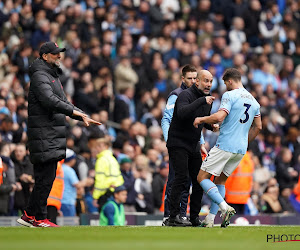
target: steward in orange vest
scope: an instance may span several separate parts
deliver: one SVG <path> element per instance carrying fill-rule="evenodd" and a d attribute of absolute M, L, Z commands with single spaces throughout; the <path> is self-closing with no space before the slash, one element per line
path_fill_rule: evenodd
<path fill-rule="evenodd" d="M 293 192 L 295 195 L 296 196 L 296 200 L 300 203 L 300 174 L 299 176 L 298 183 L 296 184 L 293 190 Z"/>
<path fill-rule="evenodd" d="M 241 213 L 243 213 L 244 207 L 250 197 L 250 194 L 252 190 L 253 180 L 254 167 L 254 163 L 251 157 L 251 153 L 247 152 L 246 153 L 238 166 L 232 174 L 228 178 L 225 185 L 226 189 L 226 193 L 225 197 L 227 203 L 232 204 L 237 204 L 232 206 Z"/>
<path fill-rule="evenodd" d="M 295 210 L 299 213 L 300 213 L 300 174 L 299 177 L 298 182 L 295 186 L 293 190 L 293 192 L 289 198 L 289 199 Z"/>
<path fill-rule="evenodd" d="M 61 207 L 61 201 L 63 196 L 64 184 L 64 175 L 62 166 L 63 160 L 59 162 L 58 163 L 56 173 L 56 177 L 53 183 L 53 185 L 51 191 L 47 200 L 47 218 L 51 220 L 51 222 L 55 223 L 56 225 L 56 220 L 57 214 Z"/>

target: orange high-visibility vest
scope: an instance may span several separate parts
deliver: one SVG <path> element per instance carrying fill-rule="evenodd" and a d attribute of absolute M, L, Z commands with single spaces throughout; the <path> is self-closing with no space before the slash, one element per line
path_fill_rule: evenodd
<path fill-rule="evenodd" d="M 161 206 L 159 210 L 162 212 L 164 212 L 164 206 L 165 194 L 167 181 L 164 186 L 164 187 L 162 195 L 162 202 Z"/>
<path fill-rule="evenodd" d="M 1 156 L 0 158 L 0 185 L 4 184 L 3 183 L 3 166 Z"/>
<path fill-rule="evenodd" d="M 56 173 L 56 177 L 53 184 L 51 191 L 47 200 L 47 205 L 50 206 L 54 206 L 58 209 L 56 210 L 60 210 L 61 206 L 61 201 L 63 196 L 64 184 L 64 175 L 62 165 L 63 160 L 62 162 L 58 162 Z"/>
<path fill-rule="evenodd" d="M 230 176 L 227 180 L 225 185 L 226 189 L 226 201 L 227 203 L 238 204 L 246 204 L 250 196 L 250 193 L 252 189 L 253 180 L 254 164 L 253 160 L 252 160 L 250 155 L 248 151 L 246 153 L 238 166 L 235 170 Z"/>
<path fill-rule="evenodd" d="M 296 199 L 299 203 L 300 201 L 300 174 L 299 177 L 297 185 L 294 187 L 293 192 L 296 196 Z"/>

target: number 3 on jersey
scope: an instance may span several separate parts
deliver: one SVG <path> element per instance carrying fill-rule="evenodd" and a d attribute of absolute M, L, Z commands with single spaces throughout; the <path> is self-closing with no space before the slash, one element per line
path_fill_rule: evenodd
<path fill-rule="evenodd" d="M 252 105 L 248 104 L 244 103 L 244 105 L 246 108 L 245 113 L 244 111 L 245 116 L 246 116 L 244 120 L 240 119 L 240 123 L 245 123 L 249 120 L 249 116 L 248 111 L 251 106 Z"/>

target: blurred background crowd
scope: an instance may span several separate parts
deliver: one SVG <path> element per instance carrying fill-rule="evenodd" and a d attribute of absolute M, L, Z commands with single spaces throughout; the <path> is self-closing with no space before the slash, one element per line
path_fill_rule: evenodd
<path fill-rule="evenodd" d="M 266 213 L 291 213 L 300 212 L 300 186 L 298 182 L 300 167 L 300 1 L 294 0 L 148 0 L 27 0 L 2 0 L 0 5 L 0 152 L 2 160 L 8 167 L 6 173 L 13 190 L 7 197 L 0 194 L 0 200 L 8 200 L 8 208 L 4 207 L 0 213 L 4 215 L 16 215 L 23 211 L 34 182 L 33 170 L 26 147 L 27 97 L 30 81 L 28 73 L 29 66 L 38 55 L 39 46 L 45 41 L 54 41 L 61 47 L 66 47 L 67 51 L 63 53 L 61 67 L 63 71 L 61 82 L 69 100 L 96 120 L 102 122 L 101 126 L 84 127 L 80 122 L 68 119 L 67 146 L 76 153 L 76 161 L 72 166 L 83 185 L 77 188 L 77 212 L 98 212 L 92 202 L 92 188 L 84 185 L 86 178 L 95 178 L 95 161 L 99 152 L 93 144 L 99 138 L 105 138 L 119 163 L 128 193 L 126 210 L 159 214 L 163 210 L 162 205 L 164 187 L 168 173 L 168 153 L 160 125 L 168 94 L 181 84 L 181 68 L 186 64 L 209 70 L 214 76 L 212 95 L 216 97 L 211 112 L 217 112 L 225 86 L 221 79 L 224 68 L 235 67 L 241 71 L 243 84 L 257 99 L 261 106 L 263 130 L 249 148 L 249 158 L 244 164 L 250 168 L 251 177 L 249 195 L 246 201 L 239 202 L 238 194 L 232 200 L 243 207 L 242 212 L 251 214 Z M 208 151 L 214 144 L 218 134 L 203 130 Z M 209 206 L 209 200 L 204 197 L 202 213 L 206 213 Z"/>

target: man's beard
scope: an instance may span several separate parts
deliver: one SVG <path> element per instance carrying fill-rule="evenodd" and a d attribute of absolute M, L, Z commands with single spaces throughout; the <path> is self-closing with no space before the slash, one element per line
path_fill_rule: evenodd
<path fill-rule="evenodd" d="M 54 68 L 59 68 L 60 66 L 60 62 L 56 60 L 55 61 L 51 63 L 51 66 Z"/>
<path fill-rule="evenodd" d="M 55 60 L 54 64 L 56 67 L 60 67 L 60 61 L 59 60 Z"/>

